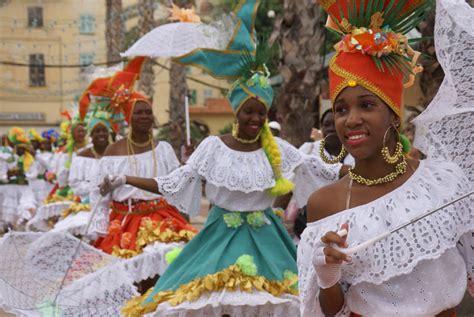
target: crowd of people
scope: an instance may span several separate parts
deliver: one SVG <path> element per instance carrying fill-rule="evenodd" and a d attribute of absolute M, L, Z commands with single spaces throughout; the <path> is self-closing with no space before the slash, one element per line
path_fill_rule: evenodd
<path fill-rule="evenodd" d="M 207 137 L 195 148 L 186 146 L 186 161 L 180 161 L 169 143 L 153 137 L 154 116 L 151 100 L 134 89 L 146 57 L 135 57 L 112 76 L 95 78 L 81 96 L 76 113 L 65 113 L 59 132 L 53 129 L 41 132 L 13 127 L 2 139 L 0 151 L 0 252 L 11 261 L 0 263 L 0 307 L 17 315 L 86 316 L 265 316 L 453 316 L 467 289 L 474 293 L 473 271 L 474 263 L 474 233 L 472 150 L 462 154 L 463 165 L 424 152 L 422 161 L 413 158 L 409 140 L 401 133 L 404 89 L 421 69 L 405 35 L 431 9 L 432 1 L 319 1 L 329 16 L 327 26 L 343 35 L 329 66 L 330 108 L 319 110 L 320 133 L 298 149 L 278 136 L 282 125 L 267 120 L 274 96 L 265 59 L 269 49 L 257 41 L 254 26 L 259 0 L 241 0 L 235 11 L 235 29 L 231 38 L 219 49 L 199 48 L 174 59 L 180 63 L 201 68 L 215 78 L 227 78 L 233 82 L 227 96 L 236 117 L 231 134 Z M 200 214 L 203 195 L 211 203 L 206 221 L 199 231 L 189 223 L 189 216 Z M 438 14 L 446 14 L 456 0 L 438 0 Z M 457 4 L 457 10 L 471 10 L 466 4 Z M 442 206 L 440 210 L 425 216 L 425 212 Z M 284 221 L 295 226 L 287 231 Z"/>

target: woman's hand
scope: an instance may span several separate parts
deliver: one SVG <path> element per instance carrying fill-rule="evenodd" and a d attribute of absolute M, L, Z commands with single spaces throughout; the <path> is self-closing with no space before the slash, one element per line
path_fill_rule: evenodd
<path fill-rule="evenodd" d="M 341 265 L 345 262 L 350 262 L 352 259 L 344 253 L 337 250 L 332 246 L 336 245 L 342 248 L 347 248 L 346 240 L 347 236 L 348 224 L 341 225 L 341 229 L 338 233 L 331 231 L 326 233 L 320 240 L 323 244 L 322 248 L 316 249 L 313 255 L 313 263 L 318 279 L 319 286 L 324 289 L 331 287 L 338 283 L 341 277 Z"/>
<path fill-rule="evenodd" d="M 117 188 L 121 186 L 126 184 L 126 176 L 124 175 L 116 176 L 110 175 L 106 175 L 108 176 L 105 176 L 101 184 L 100 185 L 100 193 L 102 196 L 106 196 L 108 194 L 112 192 Z"/>

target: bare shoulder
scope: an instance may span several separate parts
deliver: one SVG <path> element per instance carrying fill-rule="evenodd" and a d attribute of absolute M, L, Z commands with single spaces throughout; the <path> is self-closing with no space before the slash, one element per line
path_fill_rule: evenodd
<path fill-rule="evenodd" d="M 106 149 L 103 156 L 115 156 L 126 155 L 127 153 L 127 140 L 128 139 L 124 138 L 114 143 L 109 145 Z"/>
<path fill-rule="evenodd" d="M 85 149 L 79 152 L 77 156 L 79 157 L 94 158 L 94 155 L 91 148 L 86 148 L 88 149 Z"/>
<path fill-rule="evenodd" d="M 308 223 L 317 221 L 325 218 L 344 210 L 345 208 L 345 201 L 347 190 L 347 178 L 345 177 L 336 182 L 329 185 L 321 188 L 310 196 L 307 206 L 307 217 Z"/>

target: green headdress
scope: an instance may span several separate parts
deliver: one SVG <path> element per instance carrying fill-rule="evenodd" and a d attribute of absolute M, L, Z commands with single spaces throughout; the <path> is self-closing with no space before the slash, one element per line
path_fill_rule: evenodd
<path fill-rule="evenodd" d="M 185 55 L 175 58 L 178 63 L 195 66 L 200 68 L 215 78 L 233 80 L 234 82 L 227 96 L 235 113 L 236 113 L 244 102 L 250 98 L 255 98 L 261 101 L 268 109 L 271 107 L 273 99 L 273 91 L 268 81 L 270 74 L 264 63 L 269 58 L 269 51 L 265 46 L 256 46 L 254 28 L 256 15 L 259 1 L 255 0 L 250 0 L 246 1 L 242 0 L 234 11 L 237 19 L 237 23 L 233 34 L 229 42 L 223 50 L 201 48 L 196 49 Z"/>
<path fill-rule="evenodd" d="M 233 80 L 234 82 L 227 96 L 235 114 L 240 108 L 249 98 L 255 98 L 264 104 L 268 111 L 272 105 L 273 99 L 273 91 L 268 79 L 270 74 L 265 65 L 270 50 L 264 46 L 256 45 L 254 28 L 257 10 L 260 0 L 241 0 L 234 12 L 236 16 L 237 22 L 234 32 L 226 47 L 222 50 L 201 48 L 196 49 L 185 55 L 175 58 L 176 61 L 182 64 L 195 66 L 200 68 L 215 78 Z M 265 123 L 260 134 L 260 142 L 273 170 L 275 183 L 271 190 L 271 194 L 275 196 L 284 195 L 293 190 L 294 184 L 282 176 L 281 167 L 281 155 L 279 147 L 270 130 L 267 123 Z"/>
<path fill-rule="evenodd" d="M 110 113 L 106 109 L 110 103 L 110 100 L 107 98 L 102 98 L 98 97 L 95 101 L 93 105 L 89 110 L 86 116 L 88 123 L 87 130 L 90 135 L 92 131 L 99 123 L 105 126 L 109 132 L 112 131 L 112 119 Z"/>

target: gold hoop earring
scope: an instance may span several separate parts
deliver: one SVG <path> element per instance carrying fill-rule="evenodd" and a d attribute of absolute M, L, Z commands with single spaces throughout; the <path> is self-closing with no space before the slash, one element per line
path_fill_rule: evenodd
<path fill-rule="evenodd" d="M 325 141 L 328 136 L 325 137 L 325 138 L 321 140 L 319 150 L 319 154 L 321 158 L 325 163 L 330 164 L 336 164 L 341 162 L 346 155 L 347 153 L 344 147 L 341 144 L 341 150 L 339 154 L 335 157 L 331 159 L 325 155 Z"/>
<path fill-rule="evenodd" d="M 394 164 L 398 162 L 401 156 L 402 158 L 403 154 L 403 146 L 399 140 L 397 142 L 394 154 L 392 155 L 390 154 L 389 149 L 385 144 L 388 131 L 393 128 L 396 132 L 398 132 L 396 128 L 394 126 L 390 126 L 386 131 L 384 135 L 383 142 L 383 146 L 381 152 L 383 158 L 386 162 L 390 164 Z"/>
<path fill-rule="evenodd" d="M 239 128 L 239 124 L 238 121 L 237 121 L 232 124 L 232 135 L 234 138 L 238 137 Z"/>

